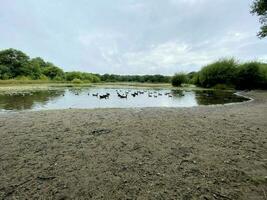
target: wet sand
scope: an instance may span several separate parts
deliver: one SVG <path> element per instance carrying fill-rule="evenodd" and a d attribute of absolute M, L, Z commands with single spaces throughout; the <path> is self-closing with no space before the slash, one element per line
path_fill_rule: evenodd
<path fill-rule="evenodd" d="M 0 199 L 136 199 L 140 200 L 147 199 L 223 199 L 248 199 L 267 200 L 267 92 L 253 91 L 244 94 L 253 98 L 252 102 L 225 106 L 203 106 L 191 108 L 161 108 L 73 110 L 9 113 L 0 115 Z"/>

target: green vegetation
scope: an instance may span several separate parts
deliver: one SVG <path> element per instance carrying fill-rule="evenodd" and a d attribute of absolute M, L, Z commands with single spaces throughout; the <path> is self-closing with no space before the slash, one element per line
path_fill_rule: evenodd
<path fill-rule="evenodd" d="M 192 72 L 186 75 L 189 83 L 194 84 L 198 86 L 207 88 L 224 89 L 229 89 L 233 88 L 238 89 L 267 89 L 267 63 L 254 62 L 240 63 L 233 59 L 222 59 L 216 62 L 215 62 L 203 67 L 199 72 Z M 177 85 L 173 83 L 174 86 L 178 86 Z"/>
<path fill-rule="evenodd" d="M 267 35 L 267 1 L 265 0 L 255 0 L 253 3 L 251 10 L 251 13 L 258 15 L 260 18 L 260 22 L 262 25 L 260 32 L 258 34 L 259 37 L 262 38 L 266 37 Z"/>
<path fill-rule="evenodd" d="M 0 51 L 0 79 L 5 80 L 9 79 L 28 80 L 64 80 L 64 74 L 63 70 L 49 62 L 45 62 L 42 58 L 38 58 L 30 59 L 26 54 L 21 51 L 13 49 L 8 49 L 6 50 Z"/>
<path fill-rule="evenodd" d="M 221 60 L 206 66 L 199 72 L 199 78 L 198 80 L 200 85 L 204 87 L 212 87 L 216 85 L 217 84 L 222 84 L 231 85 L 233 82 L 236 76 L 236 70 L 237 64 L 235 60 L 233 59 L 228 59 L 230 60 L 224 59 L 226 60 Z"/>
<path fill-rule="evenodd" d="M 142 75 L 144 76 L 138 75 L 119 75 L 109 74 L 105 74 L 101 76 L 100 75 L 101 81 L 106 82 L 133 82 L 150 83 L 170 83 L 171 79 L 171 77 L 170 76 L 156 75 Z"/>
<path fill-rule="evenodd" d="M 173 76 L 171 81 L 173 86 L 177 87 L 182 85 L 183 84 L 188 82 L 188 78 L 186 74 L 184 73 L 178 73 Z"/>
<path fill-rule="evenodd" d="M 102 75 L 76 71 L 70 72 L 65 72 L 60 68 L 49 62 L 44 61 L 43 59 L 39 57 L 31 59 L 31 58 L 21 51 L 13 49 L 9 49 L 0 51 L 0 84 L 4 84 L 9 83 L 13 84 L 30 83 L 28 84 L 37 83 L 49 83 L 54 82 L 58 83 L 83 84 L 104 82 L 108 82 L 157 83 L 172 83 L 173 86 L 180 86 L 183 84 L 194 84 L 201 87 L 223 89 L 231 88 L 242 89 L 267 89 L 267 64 L 258 62 L 239 63 L 234 59 L 222 59 L 204 67 L 198 72 L 192 72 L 188 74 L 180 73 L 174 75 L 173 77 L 160 75 L 122 75 L 106 74 Z"/>
<path fill-rule="evenodd" d="M 102 75 L 76 71 L 72 72 L 65 72 L 60 68 L 49 62 L 44 61 L 43 59 L 39 57 L 31 59 L 26 54 L 21 51 L 13 49 L 8 49 L 0 51 L 0 80 L 13 80 L 12 83 L 19 82 L 29 83 L 36 82 L 40 83 L 55 82 L 68 82 L 76 84 L 90 83 L 105 82 L 130 82 L 153 83 L 170 83 L 171 78 L 170 76 L 156 75 L 146 75 L 142 76 L 138 75 L 122 75 L 106 74 Z"/>
<path fill-rule="evenodd" d="M 100 78 L 99 75 L 91 74 L 92 73 L 78 72 L 73 71 L 75 72 L 67 72 L 65 73 L 65 77 L 67 81 L 72 81 L 72 83 L 75 79 L 77 83 L 77 80 L 79 80 L 83 82 L 89 82 L 93 83 L 100 82 Z"/>

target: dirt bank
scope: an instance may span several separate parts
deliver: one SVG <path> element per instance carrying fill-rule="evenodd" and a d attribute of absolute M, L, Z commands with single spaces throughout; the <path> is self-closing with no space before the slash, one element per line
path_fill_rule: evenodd
<path fill-rule="evenodd" d="M 255 99 L 251 103 L 223 106 L 206 106 L 191 108 L 117 109 L 73 110 L 56 111 L 25 112 L 0 115 L 0 199 L 146 199 L 234 199 L 248 199 L 267 200 L 267 92 L 258 91 L 245 94 Z"/>

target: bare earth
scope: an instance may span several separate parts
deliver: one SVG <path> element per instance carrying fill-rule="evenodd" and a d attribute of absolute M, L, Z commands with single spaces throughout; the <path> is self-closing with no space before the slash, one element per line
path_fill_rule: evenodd
<path fill-rule="evenodd" d="M 204 199 L 226 200 L 244 199 L 267 200 L 267 92 L 254 92 L 245 93 L 256 100 L 248 103 L 224 106 L 206 106 L 191 108 L 106 109 L 27 112 L 8 114 L 0 114 L 0 199 L 148 199 Z"/>

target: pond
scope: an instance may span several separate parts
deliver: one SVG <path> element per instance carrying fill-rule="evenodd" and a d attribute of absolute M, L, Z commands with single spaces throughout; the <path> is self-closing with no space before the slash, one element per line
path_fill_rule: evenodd
<path fill-rule="evenodd" d="M 248 99 L 237 95 L 232 92 L 226 91 L 214 91 L 210 90 L 198 91 L 173 90 L 167 89 L 143 89 L 107 88 L 91 87 L 89 88 L 66 88 L 24 92 L 20 92 L 5 94 L 0 94 L 0 111 L 46 110 L 57 109 L 61 109 L 78 108 L 82 109 L 91 108 L 124 108 L 147 107 L 191 107 L 201 105 L 226 104 L 231 103 L 247 101 Z"/>

